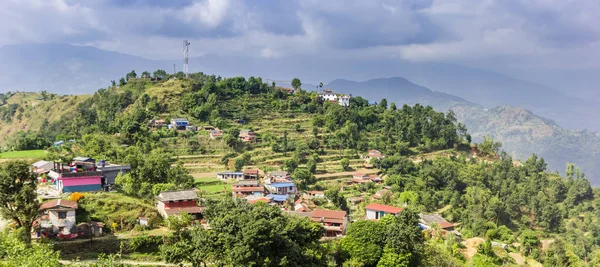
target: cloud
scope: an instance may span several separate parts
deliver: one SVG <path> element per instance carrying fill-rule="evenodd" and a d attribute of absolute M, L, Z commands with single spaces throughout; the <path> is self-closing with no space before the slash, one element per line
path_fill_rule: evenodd
<path fill-rule="evenodd" d="M 600 42 L 600 2 L 593 0 L 566 1 L 562 0 L 409 0 L 403 1 L 381 0 L 366 1 L 360 0 L 334 1 L 306 0 L 273 1 L 265 0 L 248 1 L 234 0 L 183 0 L 179 1 L 139 0 L 126 1 L 104 0 L 75 1 L 71 0 L 5 0 L 0 2 L 0 21 L 5 27 L 0 28 L 0 45 L 24 43 L 62 42 L 89 45 L 150 58 L 178 58 L 181 53 L 180 45 L 182 38 L 192 41 L 191 54 L 203 54 L 250 55 L 258 57 L 298 57 L 331 58 L 339 57 L 394 58 L 413 61 L 472 62 L 486 65 L 502 57 L 503 64 L 530 65 L 540 62 L 557 66 L 573 62 L 584 62 L 591 65 L 598 65 L 599 53 L 595 52 Z"/>

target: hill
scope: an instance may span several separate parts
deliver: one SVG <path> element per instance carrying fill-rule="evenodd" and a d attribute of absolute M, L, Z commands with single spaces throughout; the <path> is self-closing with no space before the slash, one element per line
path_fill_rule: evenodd
<path fill-rule="evenodd" d="M 522 107 L 542 116 L 556 121 L 558 125 L 572 129 L 600 130 L 600 118 L 594 115 L 599 112 L 597 102 L 592 99 L 581 99 L 565 93 L 569 88 L 561 90 L 489 71 L 450 64 L 418 63 L 399 60 L 325 59 L 316 62 L 312 59 L 300 58 L 264 58 L 252 56 L 209 55 L 190 58 L 190 70 L 208 73 L 218 73 L 227 77 L 242 76 L 256 76 L 280 80 L 289 80 L 293 77 L 298 77 L 309 83 L 317 84 L 321 81 L 339 78 L 352 79 L 370 79 L 374 77 L 391 77 L 400 75 L 416 83 L 436 91 L 454 95 L 489 108 L 507 105 Z M 0 91 L 18 90 L 38 92 L 44 90 L 56 93 L 80 94 L 91 93 L 100 88 L 109 85 L 111 80 L 118 80 L 123 74 L 133 70 L 148 70 L 163 69 L 171 73 L 174 64 L 181 70 L 181 60 L 152 60 L 91 47 L 56 44 L 37 44 L 33 45 L 5 46 L 0 49 Z"/>
<path fill-rule="evenodd" d="M 400 103 L 431 105 L 437 110 L 444 111 L 452 110 L 456 115 L 458 120 L 466 125 L 475 142 L 481 142 L 484 136 L 488 135 L 503 143 L 503 149 L 515 157 L 524 160 L 532 154 L 536 153 L 547 161 L 551 170 L 564 171 L 567 162 L 574 163 L 581 167 L 584 172 L 588 174 L 593 184 L 600 184 L 600 168 L 596 164 L 600 159 L 600 134 L 579 130 L 572 130 L 563 128 L 551 120 L 542 117 L 524 108 L 506 105 L 499 107 L 489 108 L 469 102 L 461 98 L 447 94 L 433 91 L 427 88 L 413 83 L 403 78 L 396 77 L 387 79 L 375 79 L 362 82 L 356 82 L 345 80 L 334 80 L 326 86 L 342 93 L 360 94 L 362 92 L 369 92 L 367 98 L 371 101 L 378 101 L 385 97 L 388 101 Z"/>

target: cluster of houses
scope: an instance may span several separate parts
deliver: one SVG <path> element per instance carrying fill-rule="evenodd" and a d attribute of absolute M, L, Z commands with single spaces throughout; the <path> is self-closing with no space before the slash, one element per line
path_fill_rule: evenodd
<path fill-rule="evenodd" d="M 39 161 L 31 165 L 34 172 L 41 177 L 47 177 L 44 179 L 51 179 L 54 188 L 60 193 L 97 191 L 104 190 L 108 191 L 109 188 L 114 185 L 116 177 L 120 174 L 124 174 L 132 168 L 128 165 L 124 165 L 112 164 L 104 160 L 97 162 L 94 159 L 86 157 L 74 157 L 70 163 L 65 163 L 53 161 Z"/>
<path fill-rule="evenodd" d="M 335 92 L 329 89 L 326 89 L 319 93 L 319 97 L 324 101 L 328 101 L 332 102 L 337 103 L 342 106 L 346 107 L 350 106 L 350 100 L 352 97 L 351 95 L 347 96 L 335 93 Z"/>
<path fill-rule="evenodd" d="M 198 127 L 190 124 L 189 120 L 185 118 L 174 118 L 170 120 L 170 123 L 166 123 L 164 119 L 154 119 L 149 122 L 151 128 L 156 129 L 158 129 L 166 127 L 169 129 L 173 129 L 181 131 L 197 131 Z"/>

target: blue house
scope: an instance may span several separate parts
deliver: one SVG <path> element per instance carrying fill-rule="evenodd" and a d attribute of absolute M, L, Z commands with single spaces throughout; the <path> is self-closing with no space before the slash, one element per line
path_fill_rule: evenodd
<path fill-rule="evenodd" d="M 265 184 L 265 187 L 269 193 L 277 195 L 292 195 L 296 193 L 297 192 L 297 188 L 295 184 L 291 182 L 275 182 L 277 183 Z"/>
<path fill-rule="evenodd" d="M 183 118 L 173 118 L 172 120 L 171 118 L 171 123 L 172 127 L 174 127 L 178 130 L 186 130 L 186 128 L 189 124 L 189 122 L 187 119 Z"/>
<path fill-rule="evenodd" d="M 288 195 L 270 194 L 269 194 L 265 197 L 273 199 L 271 201 L 281 205 L 282 204 L 284 204 L 290 196 Z"/>

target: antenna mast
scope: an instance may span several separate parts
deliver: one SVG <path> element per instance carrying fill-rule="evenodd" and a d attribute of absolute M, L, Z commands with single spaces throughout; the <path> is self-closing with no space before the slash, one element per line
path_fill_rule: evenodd
<path fill-rule="evenodd" d="M 189 79 L 188 66 L 188 54 L 190 42 L 189 43 L 186 39 L 185 41 L 184 39 L 183 44 L 184 61 L 183 68 L 183 72 L 185 73 L 186 77 L 186 79 Z"/>

